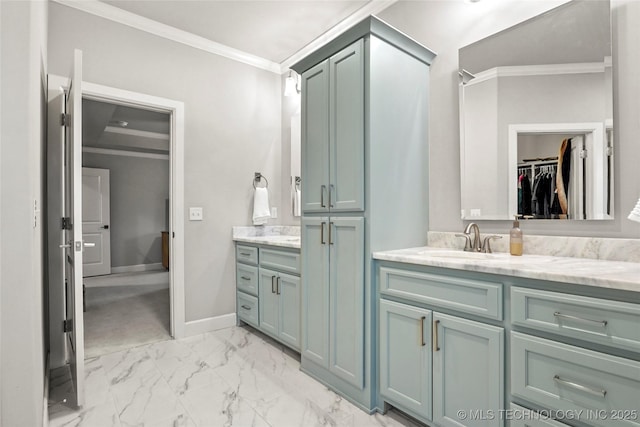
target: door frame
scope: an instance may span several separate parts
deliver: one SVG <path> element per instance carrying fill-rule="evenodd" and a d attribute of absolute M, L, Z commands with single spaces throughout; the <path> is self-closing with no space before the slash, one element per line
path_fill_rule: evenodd
<path fill-rule="evenodd" d="M 183 102 L 83 81 L 82 86 L 83 91 L 82 98 L 170 113 L 170 186 L 169 195 L 170 201 L 169 230 L 174 235 L 170 241 L 170 320 L 171 336 L 176 339 L 185 337 L 184 243 L 184 108 Z M 48 79 L 49 91 L 59 88 L 65 91 L 68 87 L 68 78 L 56 75 L 49 74 Z"/>

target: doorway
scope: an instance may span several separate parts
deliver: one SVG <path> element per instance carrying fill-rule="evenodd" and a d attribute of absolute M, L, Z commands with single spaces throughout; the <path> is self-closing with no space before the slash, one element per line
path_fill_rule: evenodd
<path fill-rule="evenodd" d="M 83 220 L 85 307 L 84 319 L 85 357 L 90 358 L 145 344 L 170 339 L 170 308 L 169 273 L 163 264 L 163 235 L 169 232 L 170 180 L 170 113 L 98 100 L 83 98 L 82 105 Z"/>
<path fill-rule="evenodd" d="M 169 119 L 168 161 L 169 167 L 169 202 L 164 205 L 161 210 L 168 219 L 166 230 L 158 230 L 159 240 L 161 231 L 168 231 L 171 236 L 168 242 L 170 250 L 170 269 L 167 274 L 169 283 L 169 304 L 170 308 L 169 335 L 175 338 L 183 337 L 185 324 L 184 301 L 184 216 L 183 212 L 184 198 L 183 190 L 184 184 L 184 106 L 181 102 L 95 84 L 82 82 L 82 99 L 114 104 L 118 106 L 129 107 L 165 114 Z M 61 329 L 64 318 L 64 301 L 60 298 L 56 297 L 50 302 L 51 368 L 64 366 L 68 360 L 68 353 L 64 342 L 66 333 Z M 53 295 L 64 294 L 64 281 L 59 279 L 60 275 L 56 268 L 62 261 L 55 258 L 59 252 L 56 237 L 56 224 L 60 224 L 56 206 L 50 210 L 50 235 L 49 275 L 51 279 L 50 291 Z M 49 75 L 49 88 L 50 112 L 55 99 L 60 97 L 68 87 L 68 78 Z M 56 120 L 50 120 L 50 142 L 56 141 L 60 132 Z M 54 183 L 61 179 L 53 174 L 57 168 L 50 167 L 49 181 Z M 56 143 L 49 143 L 50 151 L 58 149 Z M 57 159 L 56 153 L 48 153 L 49 159 Z"/>

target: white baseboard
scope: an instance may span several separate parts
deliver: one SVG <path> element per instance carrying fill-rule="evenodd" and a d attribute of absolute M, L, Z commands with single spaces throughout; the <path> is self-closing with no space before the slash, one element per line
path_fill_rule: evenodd
<path fill-rule="evenodd" d="M 236 313 L 231 313 L 229 314 L 207 318 L 194 321 L 186 322 L 184 332 L 186 337 L 197 335 L 216 330 L 231 327 L 236 325 Z"/>
<path fill-rule="evenodd" d="M 123 266 L 113 267 L 111 269 L 111 274 L 125 273 L 134 272 L 153 271 L 158 270 L 165 270 L 161 263 L 154 263 L 150 264 L 143 264 Z"/>

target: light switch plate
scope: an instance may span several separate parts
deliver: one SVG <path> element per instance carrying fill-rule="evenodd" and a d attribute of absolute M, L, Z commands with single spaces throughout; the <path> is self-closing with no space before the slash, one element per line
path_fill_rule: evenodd
<path fill-rule="evenodd" d="M 189 210 L 189 220 L 192 221 L 202 221 L 203 219 L 203 208 L 201 207 L 190 207 Z"/>

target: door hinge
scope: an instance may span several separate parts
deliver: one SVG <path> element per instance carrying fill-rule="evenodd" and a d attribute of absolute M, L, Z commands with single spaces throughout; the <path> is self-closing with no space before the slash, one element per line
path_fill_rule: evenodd
<path fill-rule="evenodd" d="M 74 331 L 73 330 L 73 321 L 71 320 L 64 320 L 63 323 L 63 330 L 65 333 Z"/>
<path fill-rule="evenodd" d="M 62 113 L 61 116 L 61 126 L 65 126 L 65 127 L 70 125 L 70 115 L 65 113 Z"/>
<path fill-rule="evenodd" d="M 71 221 L 69 217 L 65 217 L 61 218 L 61 229 L 64 230 L 72 230 L 72 225 Z"/>
<path fill-rule="evenodd" d="M 584 159 L 588 157 L 588 151 L 585 149 L 581 149 L 579 153 L 579 157 L 582 159 Z"/>

